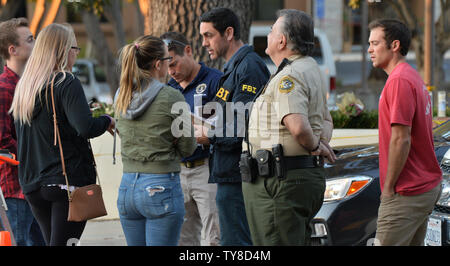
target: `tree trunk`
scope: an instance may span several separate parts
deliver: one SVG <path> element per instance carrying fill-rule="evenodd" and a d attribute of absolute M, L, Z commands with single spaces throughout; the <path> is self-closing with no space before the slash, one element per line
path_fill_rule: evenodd
<path fill-rule="evenodd" d="M 20 8 L 26 5 L 25 0 L 11 0 L 6 2 L 5 6 L 2 7 L 0 17 L 0 21 L 3 21 L 8 20 L 14 17 Z"/>
<path fill-rule="evenodd" d="M 435 25 L 436 38 L 435 55 L 434 61 L 436 68 L 435 82 L 437 90 L 447 90 L 445 82 L 445 75 L 443 67 L 443 62 L 444 56 L 447 50 L 450 49 L 450 0 L 445 1 L 441 0 L 440 3 L 441 10 L 441 14 L 437 21 Z"/>
<path fill-rule="evenodd" d="M 41 29 L 42 29 L 47 26 L 54 22 L 55 19 L 60 9 L 61 5 L 61 0 L 52 0 L 51 6 L 50 6 L 46 15 L 42 23 Z"/>
<path fill-rule="evenodd" d="M 113 25 L 116 44 L 117 50 L 124 46 L 126 43 L 125 31 L 124 31 L 122 15 L 121 10 L 121 6 L 120 0 L 111 0 L 109 5 L 105 5 L 104 8 L 104 14 L 110 23 Z"/>
<path fill-rule="evenodd" d="M 137 24 L 138 30 L 138 35 L 140 36 L 145 34 L 145 24 L 146 15 L 148 11 L 148 9 L 147 7 L 144 11 L 141 7 L 140 1 L 134 1 L 134 5 L 136 9 L 138 25 Z"/>
<path fill-rule="evenodd" d="M 37 36 L 38 31 L 40 22 L 45 11 L 45 0 L 37 0 L 36 3 L 32 19 L 30 23 L 30 29 L 31 33 L 35 36 Z"/>
<path fill-rule="evenodd" d="M 435 50 L 435 55 L 434 59 L 435 61 L 433 62 L 435 67 L 434 72 L 434 78 L 435 84 L 433 84 L 436 88 L 436 90 L 446 90 L 445 83 L 445 74 L 443 66 L 444 58 L 445 53 L 447 49 L 443 50 L 439 47 L 441 46 L 436 45 Z"/>
<path fill-rule="evenodd" d="M 224 63 L 223 59 L 211 61 L 207 52 L 202 46 L 202 38 L 199 32 L 200 20 L 201 15 L 213 8 L 221 6 L 230 8 L 235 12 L 240 19 L 241 31 L 241 38 L 246 44 L 248 40 L 249 31 L 252 19 L 254 4 L 254 0 L 245 0 L 241 1 L 227 0 L 151 0 L 149 7 L 150 24 L 149 27 L 151 35 L 159 36 L 168 31 L 174 31 L 179 32 L 185 35 L 192 45 L 194 57 L 196 60 L 204 62 L 211 67 L 221 69 Z"/>
<path fill-rule="evenodd" d="M 441 14 L 435 25 L 436 32 L 435 39 L 435 57 L 433 61 L 435 69 L 434 85 L 438 88 L 445 83 L 445 78 L 443 70 L 443 57 L 445 53 L 450 47 L 450 0 L 440 0 Z M 414 14 L 408 2 L 404 0 L 386 0 L 393 8 L 398 15 L 407 25 L 412 32 L 412 43 L 416 56 L 416 64 L 419 72 L 423 77 L 424 71 L 424 35 L 423 28 L 419 24 L 420 19 Z"/>
<path fill-rule="evenodd" d="M 95 56 L 99 63 L 104 69 L 106 77 L 107 83 L 109 84 L 111 91 L 111 96 L 114 97 L 116 91 L 119 85 L 119 71 L 118 73 L 116 58 L 109 48 L 107 43 L 106 38 L 100 27 L 99 19 L 92 11 L 82 10 L 82 16 L 83 22 L 86 28 L 86 31 L 89 39 L 92 41 L 95 52 Z"/>

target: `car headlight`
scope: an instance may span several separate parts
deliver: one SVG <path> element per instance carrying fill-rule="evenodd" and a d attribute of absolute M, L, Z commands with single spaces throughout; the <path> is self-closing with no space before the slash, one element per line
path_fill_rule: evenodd
<path fill-rule="evenodd" d="M 448 149 L 443 158 L 441 164 L 441 168 L 443 173 L 443 177 L 442 186 L 443 186 L 441 196 L 437 203 L 437 205 L 448 207 L 450 207 L 450 149 Z"/>
<path fill-rule="evenodd" d="M 370 183 L 374 179 L 369 176 L 359 175 L 356 176 L 347 176 L 336 178 L 331 179 L 326 181 L 326 187 L 324 195 L 324 201 L 330 201 L 339 200 L 356 193 L 360 191 Z"/>

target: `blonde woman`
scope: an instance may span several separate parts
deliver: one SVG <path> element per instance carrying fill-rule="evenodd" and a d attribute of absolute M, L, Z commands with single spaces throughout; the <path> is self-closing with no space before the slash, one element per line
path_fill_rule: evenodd
<path fill-rule="evenodd" d="M 123 168 L 123 174 L 117 202 L 121 224 L 126 238 L 127 244 L 131 246 L 174 246 L 178 243 L 185 213 L 183 196 L 179 177 L 181 157 L 191 156 L 196 147 L 196 142 L 193 136 L 193 129 L 183 128 L 188 132 L 179 138 L 175 138 L 171 130 L 172 122 L 179 117 L 190 121 L 189 112 L 180 114 L 171 112 L 173 105 L 179 102 L 185 102 L 183 95 L 178 91 L 163 83 L 167 75 L 169 58 L 168 48 L 161 39 L 151 36 L 143 36 L 122 49 L 120 57 L 121 63 L 121 70 L 120 87 L 116 97 L 117 128 L 120 133 Z"/>
<path fill-rule="evenodd" d="M 14 118 L 18 141 L 19 178 L 20 184 L 43 233 L 47 245 L 67 245 L 67 241 L 72 238 L 80 239 L 85 226 L 85 222 L 67 222 L 68 206 L 67 189 L 72 190 L 77 187 L 95 183 L 96 178 L 92 155 L 88 139 L 99 136 L 114 126 L 114 120 L 106 116 L 93 119 L 80 82 L 71 72 L 72 67 L 80 50 L 77 46 L 77 42 L 73 31 L 69 25 L 51 24 L 42 30 L 37 37 L 34 48 L 26 65 L 22 76 L 17 85 L 11 108 L 12 114 Z M 59 150 L 58 146 L 54 146 L 54 137 L 53 115 L 50 90 L 52 81 L 54 85 L 54 96 L 58 125 L 60 132 L 67 173 L 71 187 L 67 188 L 63 177 Z"/>

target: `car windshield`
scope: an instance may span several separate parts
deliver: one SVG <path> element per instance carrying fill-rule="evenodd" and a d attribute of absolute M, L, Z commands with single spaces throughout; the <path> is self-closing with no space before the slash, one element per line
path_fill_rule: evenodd
<path fill-rule="evenodd" d="M 271 62 L 271 60 L 269 56 L 265 53 L 265 49 L 267 48 L 267 37 L 265 36 L 255 36 L 253 39 L 253 46 L 254 50 L 261 58 L 266 59 L 270 62 Z"/>
<path fill-rule="evenodd" d="M 94 72 L 95 78 L 97 81 L 98 82 L 106 82 L 106 76 L 104 71 L 102 67 L 97 64 L 94 64 Z"/>
<path fill-rule="evenodd" d="M 82 83 L 88 83 L 89 71 L 88 67 L 86 65 L 75 63 L 72 69 L 72 73 L 78 77 L 78 78 L 82 77 L 81 80 Z"/>

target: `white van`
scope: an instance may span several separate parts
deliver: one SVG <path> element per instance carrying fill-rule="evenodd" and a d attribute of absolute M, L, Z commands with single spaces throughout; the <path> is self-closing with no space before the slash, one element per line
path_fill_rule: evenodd
<path fill-rule="evenodd" d="M 104 72 L 102 68 L 98 65 L 96 61 L 92 59 L 77 59 L 72 69 L 73 74 L 77 76 L 81 83 L 82 84 L 85 95 L 88 102 L 102 102 L 112 104 L 112 98 L 110 92 L 110 87 L 106 81 L 106 77 Z"/>
<path fill-rule="evenodd" d="M 335 63 L 330 43 L 325 33 L 319 29 L 314 29 L 315 39 L 314 38 L 315 45 L 312 57 L 316 60 L 320 68 L 323 72 L 326 78 L 328 91 L 327 96 L 327 101 L 329 109 L 335 109 L 335 99 L 336 77 L 336 70 Z M 271 74 L 276 72 L 277 68 L 271 60 L 269 56 L 264 53 L 267 46 L 267 36 L 271 30 L 271 26 L 265 25 L 255 25 L 250 27 L 249 44 L 253 45 L 255 52 L 259 54 L 268 67 Z"/>

